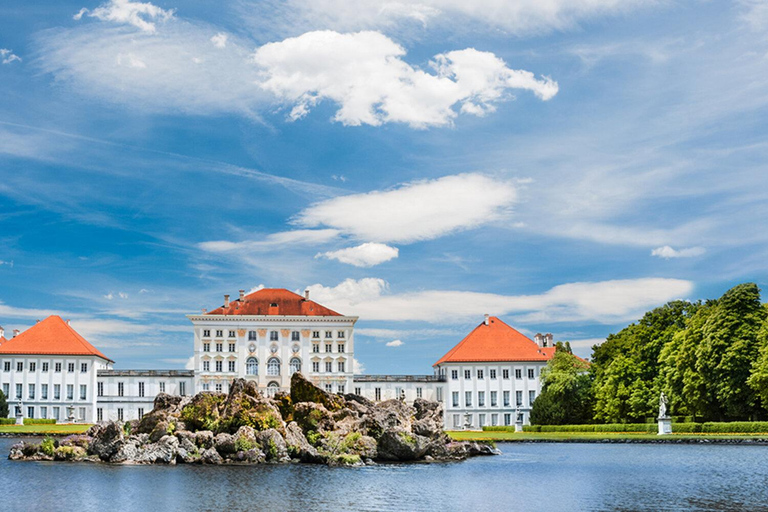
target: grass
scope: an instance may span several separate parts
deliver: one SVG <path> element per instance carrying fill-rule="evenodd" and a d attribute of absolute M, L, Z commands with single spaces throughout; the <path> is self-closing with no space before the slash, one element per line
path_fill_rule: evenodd
<path fill-rule="evenodd" d="M 19 435 L 28 434 L 73 434 L 84 433 L 92 425 L 88 424 L 45 424 L 41 425 L 0 425 L 0 433 L 19 434 Z"/>
<path fill-rule="evenodd" d="M 711 440 L 722 439 L 768 439 L 768 433 L 756 434 L 671 434 L 667 436 L 659 436 L 655 434 L 643 433 L 626 433 L 618 432 L 614 433 L 594 432 L 549 432 L 545 433 L 533 432 L 505 432 L 483 431 L 448 431 L 448 435 L 452 438 L 458 440 L 490 440 L 502 442 L 549 441 L 586 441 L 613 440 L 642 440 L 707 439 Z"/>

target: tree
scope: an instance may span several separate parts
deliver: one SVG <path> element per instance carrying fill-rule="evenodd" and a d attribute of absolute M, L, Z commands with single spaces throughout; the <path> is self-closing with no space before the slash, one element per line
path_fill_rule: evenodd
<path fill-rule="evenodd" d="M 9 413 L 9 409 L 5 395 L 1 389 L 0 392 L 0 418 L 7 418 Z"/>
<path fill-rule="evenodd" d="M 591 422 L 592 412 L 591 379 L 587 370 L 588 364 L 570 353 L 565 344 L 558 343 L 553 357 L 541 372 L 542 392 L 534 402 L 531 414 L 531 422 L 535 424 L 551 424 L 584 423 Z"/>
<path fill-rule="evenodd" d="M 768 409 L 768 318 L 763 324 L 757 336 L 758 344 L 758 357 L 753 364 L 752 371 L 748 381 L 749 386 L 752 388 L 761 402 L 763 409 Z M 764 307 L 768 308 L 768 305 Z"/>

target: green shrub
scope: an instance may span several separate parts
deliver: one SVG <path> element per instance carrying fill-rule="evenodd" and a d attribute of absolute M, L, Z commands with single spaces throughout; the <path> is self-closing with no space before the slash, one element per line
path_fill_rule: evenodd
<path fill-rule="evenodd" d="M 673 423 L 672 428 L 672 433 L 697 433 L 701 432 L 702 423 L 686 422 L 681 422 L 679 423 Z"/>
<path fill-rule="evenodd" d="M 56 420 L 54 419 L 27 418 L 24 418 L 23 422 L 25 426 L 26 425 L 37 425 L 52 424 L 56 424 Z M 15 419 L 14 422 L 15 424 Z"/>
<path fill-rule="evenodd" d="M 245 437 L 246 436 L 239 436 L 235 441 L 235 451 L 248 451 L 255 448 L 260 448 L 260 446 L 254 441 Z"/>
<path fill-rule="evenodd" d="M 194 397 L 193 401 L 183 408 L 181 414 L 181 418 L 186 424 L 188 429 L 192 431 L 203 430 L 209 430 L 215 432 L 219 431 L 219 405 L 224 402 L 225 396 L 220 394 L 206 393 L 200 393 Z"/>
<path fill-rule="evenodd" d="M 50 437 L 45 437 L 41 443 L 40 447 L 40 451 L 44 453 L 49 456 L 53 456 L 56 446 L 55 440 Z"/>
<path fill-rule="evenodd" d="M 701 433 L 768 433 L 768 422 L 707 422 L 702 424 Z"/>
<path fill-rule="evenodd" d="M 0 425 L 12 425 L 16 423 L 16 422 L 15 418 L 0 418 Z"/>
<path fill-rule="evenodd" d="M 359 455 L 342 453 L 336 457 L 336 461 L 341 464 L 347 465 L 351 465 L 356 464 L 361 462 L 361 459 Z"/>

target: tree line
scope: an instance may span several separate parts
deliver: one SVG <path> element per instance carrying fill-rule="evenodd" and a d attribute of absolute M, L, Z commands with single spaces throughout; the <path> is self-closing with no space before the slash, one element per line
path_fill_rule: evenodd
<path fill-rule="evenodd" d="M 562 343 L 542 374 L 543 388 L 533 407 L 530 422 L 539 424 L 642 422 L 657 415 L 659 396 L 662 391 L 668 396 L 671 414 L 692 417 L 697 421 L 726 421 L 768 419 L 768 305 L 761 304 L 759 287 L 752 282 L 735 286 L 718 299 L 701 302 L 674 301 L 648 312 L 637 322 L 608 337 L 602 344 L 594 346 L 591 362 L 588 366 L 571 354 L 570 347 Z"/>

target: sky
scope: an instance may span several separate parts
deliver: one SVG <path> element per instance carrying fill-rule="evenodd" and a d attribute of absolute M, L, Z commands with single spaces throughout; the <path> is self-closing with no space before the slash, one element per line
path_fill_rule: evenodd
<path fill-rule="evenodd" d="M 491 313 L 530 336 L 549 331 L 587 357 L 591 347 L 666 301 L 715 298 L 741 281 L 768 284 L 768 3 L 759 1 L 507 0 L 356 0 L 234 0 L 229 2 L 9 1 L 0 4 L 0 326 L 23 330 L 50 314 L 59 314 L 122 368 L 184 368 L 192 352 L 192 330 L 186 315 L 221 306 L 223 295 L 269 287 L 292 289 L 346 315 L 357 315 L 355 353 L 359 373 L 430 373 L 432 364 Z"/>

